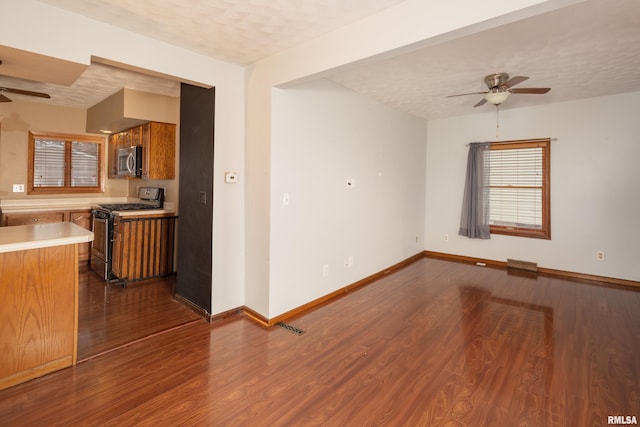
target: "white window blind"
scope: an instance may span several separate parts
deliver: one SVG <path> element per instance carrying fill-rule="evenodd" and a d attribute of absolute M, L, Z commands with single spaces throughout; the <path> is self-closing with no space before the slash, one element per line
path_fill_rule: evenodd
<path fill-rule="evenodd" d="M 543 227 L 543 181 L 544 151 L 542 147 L 493 149 L 488 152 L 488 163 L 490 170 L 489 180 L 490 192 L 489 200 L 490 212 L 490 224 L 508 227 L 539 229 Z"/>
<path fill-rule="evenodd" d="M 97 187 L 99 170 L 99 146 L 95 143 L 72 141 L 65 141 L 45 139 L 36 139 L 34 154 L 34 187 Z M 67 162 L 67 150 L 70 150 L 70 182 L 66 182 L 68 174 L 66 170 Z"/>
<path fill-rule="evenodd" d="M 34 160 L 34 187 L 63 187 L 65 178 L 65 142 L 56 140 L 36 139 L 35 143 Z"/>
<path fill-rule="evenodd" d="M 98 179 L 99 169 L 99 144 L 73 141 L 71 144 L 71 187 L 97 187 L 99 183 Z"/>

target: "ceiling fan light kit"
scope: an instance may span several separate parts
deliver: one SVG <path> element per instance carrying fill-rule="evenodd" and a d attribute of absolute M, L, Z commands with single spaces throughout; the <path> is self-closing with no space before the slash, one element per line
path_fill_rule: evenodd
<path fill-rule="evenodd" d="M 507 91 L 489 91 L 491 92 L 487 92 L 484 96 L 484 99 L 491 104 L 495 105 L 499 105 L 503 103 L 508 97 L 511 93 Z"/>
<path fill-rule="evenodd" d="M 478 107 L 483 105 L 487 102 L 497 106 L 503 103 L 512 94 L 544 94 L 549 92 L 550 88 L 522 88 L 512 89 L 512 87 L 530 78 L 523 76 L 515 76 L 510 79 L 508 73 L 496 73 L 485 76 L 484 81 L 488 89 L 486 92 L 476 92 L 451 95 L 447 97 L 452 97 L 472 95 L 483 95 L 483 98 L 473 106 Z"/>

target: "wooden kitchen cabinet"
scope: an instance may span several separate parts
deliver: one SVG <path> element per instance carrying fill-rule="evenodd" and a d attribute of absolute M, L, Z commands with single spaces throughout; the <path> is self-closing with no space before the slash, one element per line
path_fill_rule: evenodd
<path fill-rule="evenodd" d="M 120 216 L 116 215 L 114 219 L 112 257 L 111 272 L 118 278 L 128 282 L 166 276 L 173 273 L 174 234 L 175 224 L 177 217 L 172 214 L 152 214 L 150 215 L 134 215 Z"/>
<path fill-rule="evenodd" d="M 0 353 L 0 389 L 76 364 L 77 304 L 78 265 L 76 261 L 74 244 L 13 252 L 0 253 L 0 337 L 3 343 L 3 349 Z"/>
<path fill-rule="evenodd" d="M 124 133 L 117 133 L 109 136 L 108 143 L 108 178 L 113 179 L 118 178 L 117 171 L 117 149 L 123 147 L 123 143 Z"/>
<path fill-rule="evenodd" d="M 142 132 L 143 130 L 141 125 L 125 130 L 123 133 L 123 147 L 129 147 L 143 144 L 142 143 Z"/>
<path fill-rule="evenodd" d="M 175 179 L 175 151 L 176 125 L 167 123 L 150 122 L 142 125 L 142 178 L 149 179 Z"/>
<path fill-rule="evenodd" d="M 2 220 L 1 225 L 5 226 L 28 225 L 33 225 L 47 223 L 72 222 L 88 230 L 92 231 L 92 217 L 91 210 L 88 209 L 84 210 L 72 210 L 46 211 L 6 213 L 2 214 Z M 85 262 L 90 260 L 91 242 L 78 244 L 78 254 L 80 262 Z"/>
<path fill-rule="evenodd" d="M 123 244 L 121 229 L 123 228 L 119 221 L 114 221 L 114 226 L 112 238 L 112 250 L 111 273 L 118 278 L 126 279 L 123 272 L 123 257 L 125 254 L 125 248 Z"/>
<path fill-rule="evenodd" d="M 3 225 L 7 226 L 28 225 L 33 225 L 43 223 L 65 222 L 65 211 L 42 211 L 40 212 L 31 212 L 9 213 L 3 214 Z"/>
<path fill-rule="evenodd" d="M 138 145 L 142 145 L 142 179 L 175 179 L 175 158 L 176 124 L 153 122 L 146 123 L 109 136 L 109 151 L 108 163 L 109 179 L 124 178 L 117 175 L 117 149 Z M 126 177 L 131 180 L 136 177 Z"/>
<path fill-rule="evenodd" d="M 91 210 L 78 210 L 74 211 L 69 211 L 65 212 L 67 220 L 90 231 L 92 230 L 92 215 Z M 91 250 L 91 242 L 86 243 L 78 244 L 78 257 L 81 262 L 90 260 Z"/>
<path fill-rule="evenodd" d="M 78 271 L 77 244 L 92 241 L 91 233 L 65 222 L 15 227 L 0 227 L 0 390 L 76 364 L 77 360 L 78 325 Z"/>

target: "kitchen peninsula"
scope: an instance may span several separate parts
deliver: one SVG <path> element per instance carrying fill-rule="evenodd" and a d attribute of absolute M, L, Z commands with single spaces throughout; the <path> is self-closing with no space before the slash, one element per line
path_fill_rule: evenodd
<path fill-rule="evenodd" d="M 0 227 L 0 390 L 8 387 L 75 364 L 77 356 L 78 290 L 78 245 L 93 241 L 93 232 L 70 222 L 59 222 L 46 224 Z"/>

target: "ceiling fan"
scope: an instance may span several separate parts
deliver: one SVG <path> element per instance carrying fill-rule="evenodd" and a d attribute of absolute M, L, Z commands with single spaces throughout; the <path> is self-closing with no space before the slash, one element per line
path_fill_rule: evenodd
<path fill-rule="evenodd" d="M 38 92 L 24 90 L 4 87 L 0 87 L 0 102 L 11 102 L 13 101 L 4 94 L 6 93 L 12 93 L 22 95 L 31 96 L 49 99 L 51 98 L 49 94 Z M 0 65 L 3 65 L 3 61 L 0 59 Z"/>
<path fill-rule="evenodd" d="M 7 93 L 11 93 L 29 96 L 31 96 L 50 99 L 51 98 L 49 94 L 38 92 L 24 90 L 4 87 L 0 87 L 0 102 L 12 102 L 12 100 L 5 95 L 5 91 Z"/>
<path fill-rule="evenodd" d="M 550 91 L 550 88 L 514 88 L 512 87 L 530 78 L 523 76 L 515 76 L 510 79 L 508 73 L 496 73 L 485 76 L 484 80 L 488 88 L 488 91 L 480 92 L 466 93 L 447 96 L 447 98 L 460 96 L 475 95 L 481 94 L 485 96 L 473 107 L 478 107 L 483 105 L 487 102 L 497 106 L 504 102 L 510 94 L 544 94 Z"/>

